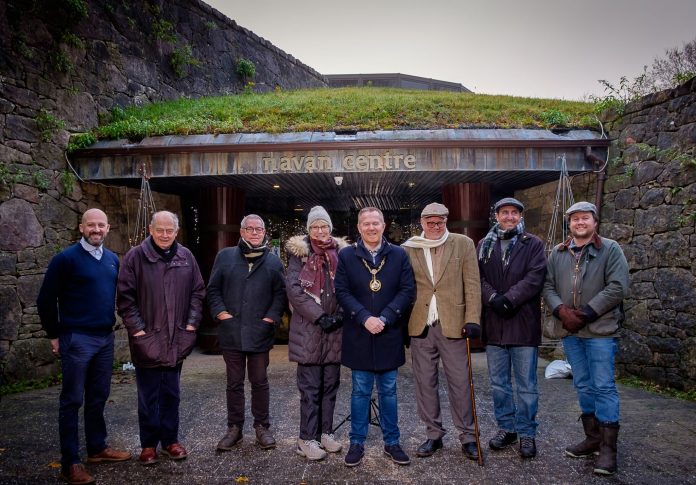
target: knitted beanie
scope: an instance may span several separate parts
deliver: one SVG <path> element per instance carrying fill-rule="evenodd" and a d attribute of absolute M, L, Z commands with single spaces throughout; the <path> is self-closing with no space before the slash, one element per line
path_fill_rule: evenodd
<path fill-rule="evenodd" d="M 308 233 L 311 225 L 316 221 L 321 220 L 326 222 L 329 226 L 329 232 L 333 232 L 333 226 L 329 215 L 325 209 L 321 206 L 313 206 L 310 211 L 307 218 L 307 229 Z"/>

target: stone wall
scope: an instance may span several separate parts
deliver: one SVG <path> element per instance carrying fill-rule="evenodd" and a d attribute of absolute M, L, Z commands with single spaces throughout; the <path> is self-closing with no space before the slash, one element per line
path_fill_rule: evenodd
<path fill-rule="evenodd" d="M 634 375 L 681 389 L 696 389 L 696 77 L 680 87 L 651 95 L 629 104 L 622 116 L 611 115 L 607 117 L 611 138 L 615 140 L 610 151 L 609 176 L 605 187 L 601 229 L 603 235 L 620 241 L 631 269 L 631 292 L 625 305 L 626 321 L 617 364 L 620 373 Z"/>
<path fill-rule="evenodd" d="M 0 382 L 45 376 L 56 373 L 59 368 L 40 327 L 34 300 L 50 257 L 76 240 L 80 213 L 90 206 L 105 209 L 112 225 L 107 244 L 121 255 L 129 248 L 128 228 L 134 224 L 137 191 L 76 182 L 66 162 L 65 151 L 70 133 L 88 130 L 109 117 L 112 108 L 182 97 L 241 92 L 246 81 L 235 72 L 238 58 L 250 59 L 256 66 L 255 90 L 284 89 L 326 86 L 326 80 L 318 73 L 198 0 L 160 0 L 105 2 L 93 0 L 7 0 L 0 3 Z M 156 206 L 181 213 L 179 197 L 155 194 Z M 125 342 L 119 333 L 121 347 Z"/>
<path fill-rule="evenodd" d="M 635 376 L 680 389 L 696 389 L 696 78 L 680 87 L 651 95 L 628 105 L 622 116 L 607 112 L 605 121 L 612 143 L 601 210 L 600 234 L 619 241 L 630 265 L 630 296 L 625 302 L 626 319 L 617 357 L 617 370 L 620 376 Z M 546 239 L 557 183 L 550 183 L 515 193 L 527 208 L 525 216 L 528 230 Z M 589 174 L 573 178 L 574 199 L 594 201 L 595 175 Z"/>

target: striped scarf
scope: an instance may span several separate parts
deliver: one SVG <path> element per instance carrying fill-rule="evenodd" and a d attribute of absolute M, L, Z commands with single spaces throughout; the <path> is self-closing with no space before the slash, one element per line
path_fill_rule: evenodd
<path fill-rule="evenodd" d="M 524 220 L 522 218 L 515 228 L 506 231 L 501 229 L 499 224 L 497 223 L 491 228 L 485 237 L 479 251 L 478 259 L 485 264 L 489 261 L 496 243 L 499 239 L 506 240 L 511 239 L 510 243 L 505 250 L 502 260 L 505 267 L 509 262 L 511 253 L 519 235 L 525 233 Z"/>

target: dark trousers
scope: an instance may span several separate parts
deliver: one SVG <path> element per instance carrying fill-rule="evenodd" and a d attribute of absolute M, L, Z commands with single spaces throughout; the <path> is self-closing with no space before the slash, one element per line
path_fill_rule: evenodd
<path fill-rule="evenodd" d="M 333 418 L 337 392 L 340 384 L 340 365 L 336 364 L 318 365 L 304 365 L 298 364 L 297 371 L 297 383 L 301 398 L 300 415 L 300 438 L 304 440 L 319 440 L 322 433 L 331 433 L 333 429 Z"/>
<path fill-rule="evenodd" d="M 244 390 L 245 370 L 248 371 L 248 378 L 251 385 L 251 409 L 254 420 L 254 426 L 262 425 L 267 428 L 270 426 L 269 417 L 270 391 L 267 373 L 267 368 L 269 364 L 269 352 L 263 352 L 256 353 L 235 351 L 223 351 L 224 360 L 226 364 L 227 386 L 226 392 L 228 413 L 227 420 L 228 426 L 237 425 L 243 428 L 245 416 L 245 401 Z"/>
<path fill-rule="evenodd" d="M 180 378 L 182 363 L 174 367 L 162 367 L 150 368 L 136 367 L 136 379 L 138 395 L 138 415 L 141 447 L 157 448 L 158 443 L 165 447 L 178 442 L 180 391 Z"/>
<path fill-rule="evenodd" d="M 59 431 L 61 451 L 61 463 L 64 470 L 73 464 L 80 463 L 78 428 L 78 412 L 84 401 L 84 425 L 87 453 L 91 455 L 97 454 L 107 447 L 106 442 L 107 433 L 104 417 L 104 407 L 110 392 L 114 349 L 114 335 L 96 336 L 74 333 L 60 335 L 59 342 L 62 370 L 62 387 L 59 400 Z"/>

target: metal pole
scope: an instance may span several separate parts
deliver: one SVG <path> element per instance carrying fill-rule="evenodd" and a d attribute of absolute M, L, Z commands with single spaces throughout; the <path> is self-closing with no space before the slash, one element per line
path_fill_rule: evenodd
<path fill-rule="evenodd" d="M 478 457 L 478 466 L 484 466 L 483 458 L 479 435 L 479 428 L 476 409 L 475 396 L 472 367 L 471 360 L 470 339 L 466 338 L 468 370 L 472 408 L 474 419 L 475 434 Z"/>

